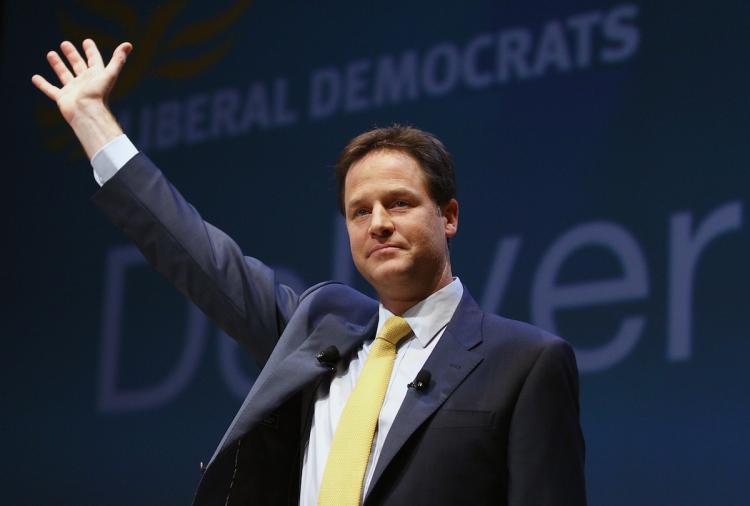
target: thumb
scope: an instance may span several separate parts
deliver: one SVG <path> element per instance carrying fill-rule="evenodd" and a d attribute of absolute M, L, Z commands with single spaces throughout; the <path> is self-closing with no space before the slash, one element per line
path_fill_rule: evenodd
<path fill-rule="evenodd" d="M 112 57 L 107 65 L 107 70 L 116 75 L 118 75 L 125 63 L 128 55 L 129 55 L 133 48 L 132 44 L 128 42 L 124 42 L 117 47 L 113 53 Z"/>

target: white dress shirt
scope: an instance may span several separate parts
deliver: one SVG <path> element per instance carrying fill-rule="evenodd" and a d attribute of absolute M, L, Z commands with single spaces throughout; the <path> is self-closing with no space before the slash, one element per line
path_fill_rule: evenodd
<path fill-rule="evenodd" d="M 392 373 L 378 420 L 376 432 L 365 475 L 363 497 L 367 490 L 388 433 L 408 390 L 407 385 L 414 380 L 440 339 L 463 295 L 463 288 L 459 279 L 455 277 L 452 282 L 406 311 L 403 316 L 413 331 L 399 345 Z M 340 416 L 367 358 L 373 341 L 368 339 L 354 354 L 338 364 L 337 371 L 329 386 L 324 383 L 317 393 L 309 439 L 305 448 L 300 489 L 300 506 L 315 506 L 329 451 Z M 96 152 L 91 161 L 96 181 L 102 185 L 130 160 L 138 151 L 126 135 L 120 135 Z M 379 334 L 386 320 L 394 315 L 381 304 L 379 308 L 377 334 Z"/>

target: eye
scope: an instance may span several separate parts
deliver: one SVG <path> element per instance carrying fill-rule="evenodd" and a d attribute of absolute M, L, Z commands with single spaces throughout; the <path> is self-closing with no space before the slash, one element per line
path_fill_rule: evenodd
<path fill-rule="evenodd" d="M 406 200 L 400 199 L 393 201 L 392 207 L 397 207 L 395 208 L 404 207 L 409 207 L 410 204 Z"/>
<path fill-rule="evenodd" d="M 369 214 L 369 210 L 365 208 L 359 208 L 354 211 L 353 215 L 355 218 L 365 216 Z"/>

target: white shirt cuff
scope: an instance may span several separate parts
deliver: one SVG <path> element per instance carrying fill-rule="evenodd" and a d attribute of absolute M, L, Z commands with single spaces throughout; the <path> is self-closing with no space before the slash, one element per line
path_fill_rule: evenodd
<path fill-rule="evenodd" d="M 122 134 L 109 142 L 97 151 L 91 159 L 91 164 L 93 168 L 94 178 L 101 187 L 122 168 L 138 151 L 126 135 Z"/>

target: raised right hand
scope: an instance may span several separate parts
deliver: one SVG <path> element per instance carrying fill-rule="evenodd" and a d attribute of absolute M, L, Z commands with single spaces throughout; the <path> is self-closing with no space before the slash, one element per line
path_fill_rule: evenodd
<path fill-rule="evenodd" d="M 115 50 L 109 63 L 105 66 L 100 53 L 92 39 L 85 39 L 83 45 L 87 60 L 83 59 L 73 44 L 67 41 L 62 42 L 60 47 L 73 72 L 66 65 L 55 50 L 47 54 L 48 61 L 62 84 L 61 88 L 50 84 L 44 77 L 37 75 L 32 76 L 32 83 L 57 104 L 64 118 L 70 125 L 90 159 L 104 145 L 123 132 L 107 106 L 107 100 L 128 55 L 132 50 L 132 45 L 127 42 L 120 44 Z"/>
<path fill-rule="evenodd" d="M 61 88 L 53 85 L 40 75 L 34 75 L 31 82 L 50 98 L 56 102 L 65 120 L 72 125 L 77 115 L 82 109 L 93 106 L 106 105 L 108 97 L 126 60 L 127 56 L 132 50 L 133 46 L 127 42 L 120 44 L 115 50 L 109 62 L 105 67 L 100 53 L 93 40 L 87 39 L 82 42 L 87 60 L 83 59 L 73 44 L 67 41 L 62 42 L 60 46 L 62 52 L 71 68 L 73 73 L 54 50 L 47 53 L 47 60 L 62 84 Z"/>

